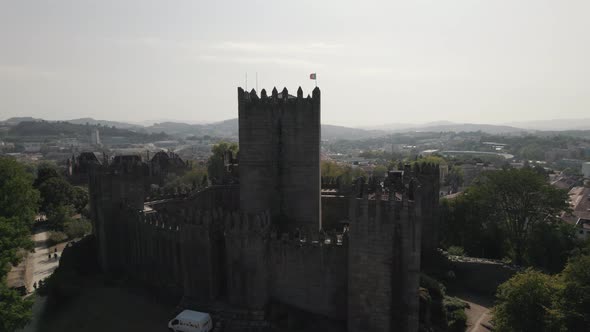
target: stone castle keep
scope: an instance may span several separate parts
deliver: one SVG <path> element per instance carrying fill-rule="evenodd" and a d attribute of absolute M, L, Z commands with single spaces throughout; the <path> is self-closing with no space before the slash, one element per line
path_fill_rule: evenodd
<path fill-rule="evenodd" d="M 359 179 L 350 187 L 320 177 L 320 90 L 316 88 L 305 98 L 300 87 L 294 97 L 285 89 L 267 94 L 263 89 L 259 95 L 238 88 L 239 130 L 239 156 L 228 156 L 225 160 L 237 163 L 238 178 L 225 184 L 216 184 L 167 198 L 149 198 L 149 186 L 162 178 L 154 175 L 166 172 L 166 167 L 175 156 L 165 153 L 144 162 L 139 156 L 119 156 L 101 161 L 97 159 L 90 165 L 89 178 L 91 208 L 100 264 L 105 272 L 124 274 L 151 287 L 203 304 L 222 301 L 236 307 L 258 310 L 276 302 L 347 324 L 348 331 L 418 331 L 419 317 L 418 297 L 421 251 L 436 248 L 436 214 L 438 203 L 438 167 L 430 165 L 403 166 L 383 179 Z"/>

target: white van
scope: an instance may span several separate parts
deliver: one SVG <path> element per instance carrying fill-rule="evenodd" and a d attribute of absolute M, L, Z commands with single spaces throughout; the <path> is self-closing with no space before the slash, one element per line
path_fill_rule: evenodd
<path fill-rule="evenodd" d="M 213 326 L 211 318 L 208 313 L 199 312 L 191 310 L 184 310 L 168 323 L 168 327 L 170 331 L 177 332 L 208 332 L 212 330 Z"/>

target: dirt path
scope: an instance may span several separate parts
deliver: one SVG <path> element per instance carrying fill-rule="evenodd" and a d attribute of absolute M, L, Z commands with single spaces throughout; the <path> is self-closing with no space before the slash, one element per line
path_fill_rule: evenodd
<path fill-rule="evenodd" d="M 490 311 L 493 305 L 493 299 L 477 295 L 466 293 L 452 295 L 469 304 L 470 308 L 465 310 L 468 319 L 467 324 L 466 332 L 489 332 L 490 330 L 483 325 L 490 326 L 490 321 L 492 317 Z"/>
<path fill-rule="evenodd" d="M 49 235 L 49 231 L 42 231 L 34 234 L 32 238 L 35 244 L 35 252 L 29 255 L 29 258 L 27 264 L 27 269 L 31 269 L 33 271 L 31 279 L 26 281 L 28 282 L 27 289 L 34 291 L 33 283 L 39 284 L 39 281 L 49 277 L 58 266 L 59 264 L 59 258 L 54 258 L 55 252 L 60 258 L 61 255 L 63 246 L 54 247 L 48 247 L 47 240 Z M 51 259 L 49 256 L 51 253 Z"/>

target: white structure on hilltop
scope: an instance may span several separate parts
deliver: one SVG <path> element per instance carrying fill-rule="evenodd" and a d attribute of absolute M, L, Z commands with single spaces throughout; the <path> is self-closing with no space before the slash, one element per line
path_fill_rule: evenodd
<path fill-rule="evenodd" d="M 97 129 L 93 129 L 95 130 L 91 131 L 90 140 L 90 144 L 93 145 L 101 145 L 99 133 L 99 130 Z"/>

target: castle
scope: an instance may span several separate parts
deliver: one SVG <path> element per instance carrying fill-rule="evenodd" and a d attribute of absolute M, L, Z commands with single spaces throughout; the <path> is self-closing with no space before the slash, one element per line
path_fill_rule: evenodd
<path fill-rule="evenodd" d="M 89 178 L 91 211 L 101 267 L 104 271 L 125 274 L 145 284 L 199 303 L 223 301 L 240 308 L 263 309 L 270 303 L 281 303 L 346 324 L 348 331 L 419 331 L 419 281 L 421 252 L 436 249 L 436 214 L 438 203 L 438 167 L 430 164 L 407 165 L 389 173 L 385 179 L 358 179 L 352 186 L 336 185 L 334 180 L 320 178 L 320 91 L 317 87 L 305 98 L 300 87 L 295 96 L 273 89 L 270 96 L 263 89 L 259 95 L 238 88 L 239 122 L 239 156 L 227 156 L 228 163 L 237 163 L 239 178 L 235 181 L 212 185 L 171 197 L 149 197 L 149 179 L 163 159 L 143 161 L 139 156 L 118 156 L 113 159 L 92 163 Z M 173 157 L 160 155 L 164 159 Z"/>

